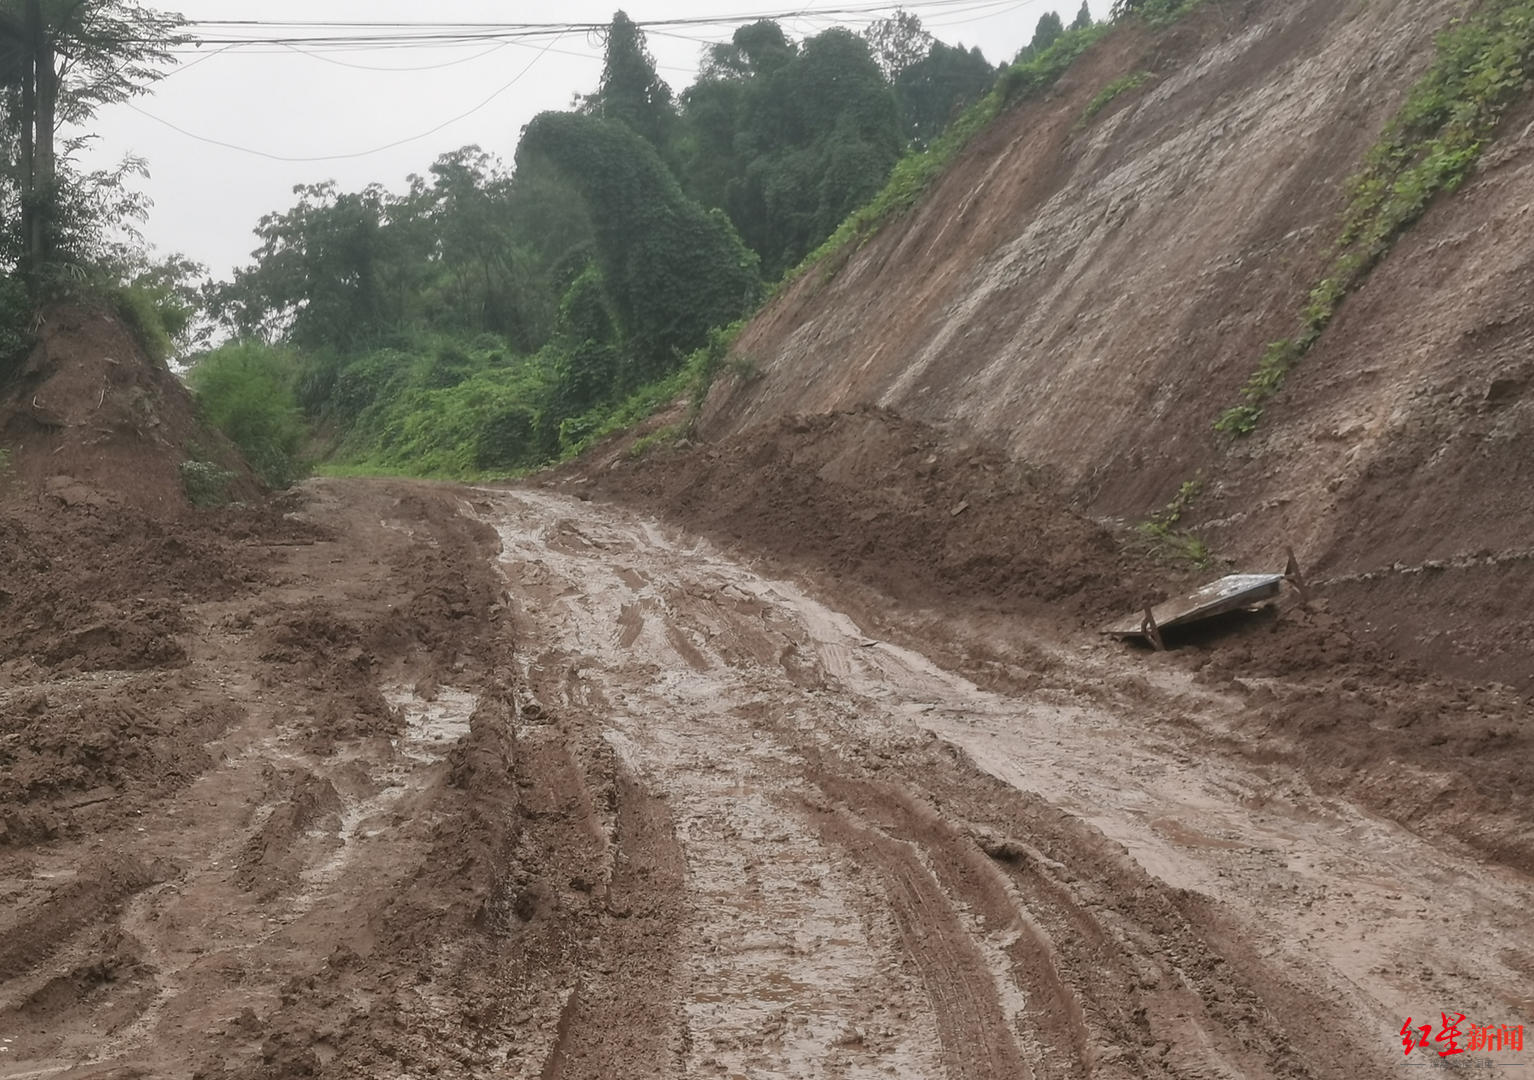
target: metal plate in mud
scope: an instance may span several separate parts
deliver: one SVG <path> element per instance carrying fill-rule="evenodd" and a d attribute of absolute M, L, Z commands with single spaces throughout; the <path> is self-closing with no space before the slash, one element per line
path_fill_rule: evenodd
<path fill-rule="evenodd" d="M 1174 598 L 1154 607 L 1151 613 L 1156 628 L 1161 630 L 1209 618 L 1268 600 L 1278 596 L 1284 574 L 1237 574 L 1224 577 L 1180 598 Z M 1119 638 L 1150 637 L 1142 611 L 1105 628 L 1102 633 Z"/>

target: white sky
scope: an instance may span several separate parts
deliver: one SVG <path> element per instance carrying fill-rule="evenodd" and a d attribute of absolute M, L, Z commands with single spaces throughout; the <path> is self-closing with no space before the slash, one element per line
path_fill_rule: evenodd
<path fill-rule="evenodd" d="M 302 54 L 295 51 L 226 51 L 203 60 L 191 55 L 148 96 L 101 111 L 94 128 L 99 137 L 85 164 L 100 167 L 131 152 L 148 159 L 151 177 L 141 185 L 155 203 L 145 236 L 161 252 L 179 251 L 207 265 L 218 278 L 250 259 L 258 217 L 293 205 L 293 186 L 332 179 L 350 191 L 376 181 L 399 190 L 410 173 L 423 173 L 439 154 L 474 142 L 510 161 L 522 126 L 541 110 L 570 108 L 573 95 L 594 90 L 601 70 L 601 43 L 578 33 L 562 38 L 540 56 L 543 42 Z M 733 20 L 795 8 L 765 0 L 703 3 L 695 0 L 569 0 L 563 5 L 526 4 L 495 0 L 194 0 L 162 0 L 159 6 L 194 19 L 606 22 L 619 5 L 635 20 L 707 16 Z M 1031 37 L 1040 14 L 1057 9 L 1068 23 L 1080 5 L 1076 0 L 975 0 L 956 9 L 906 3 L 945 42 L 978 45 L 993 64 L 1010 59 Z M 648 43 L 663 76 L 677 93 L 693 81 L 704 40 L 726 40 L 734 28 L 729 24 L 684 28 L 689 39 L 651 31 Z M 523 72 L 517 80 L 477 112 L 402 146 L 343 160 L 279 161 L 195 140 L 151 118 L 168 122 L 197 135 L 288 158 L 347 156 L 422 134 L 485 101 Z M 791 37 L 800 38 L 838 24 L 861 30 L 868 17 L 807 16 L 782 20 Z M 863 5 L 846 0 L 798 0 L 802 12 Z M 1105 15 L 1106 0 L 1095 0 L 1094 15 Z M 363 70 L 342 64 L 391 69 Z"/>

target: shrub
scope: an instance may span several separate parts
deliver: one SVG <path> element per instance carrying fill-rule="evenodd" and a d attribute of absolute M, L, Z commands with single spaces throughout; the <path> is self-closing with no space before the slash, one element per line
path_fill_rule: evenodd
<path fill-rule="evenodd" d="M 159 364 L 166 364 L 177 352 L 178 342 L 184 342 L 196 313 L 173 289 L 150 284 L 135 282 L 109 287 L 106 291 L 107 300 L 113 311 L 122 321 L 148 357 Z"/>
<path fill-rule="evenodd" d="M 307 432 L 293 392 L 298 370 L 294 356 L 285 350 L 256 343 L 226 345 L 199 357 L 187 377 L 208 421 L 238 446 L 255 472 L 272 488 L 287 487 L 303 473 L 297 455 Z"/>
<path fill-rule="evenodd" d="M 179 468 L 183 489 L 189 501 L 195 506 L 205 508 L 222 506 L 228 503 L 228 488 L 235 475 L 211 462 L 193 459 L 181 462 Z"/>

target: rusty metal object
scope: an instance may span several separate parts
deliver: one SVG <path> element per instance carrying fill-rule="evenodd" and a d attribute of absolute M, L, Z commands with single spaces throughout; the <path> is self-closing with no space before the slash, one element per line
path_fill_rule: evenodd
<path fill-rule="evenodd" d="M 1302 606 L 1308 606 L 1309 600 L 1309 589 L 1291 546 L 1285 548 L 1287 559 L 1284 577 L 1297 591 Z"/>

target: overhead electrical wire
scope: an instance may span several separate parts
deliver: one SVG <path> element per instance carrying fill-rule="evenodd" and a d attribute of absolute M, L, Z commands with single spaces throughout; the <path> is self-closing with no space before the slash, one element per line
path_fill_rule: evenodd
<path fill-rule="evenodd" d="M 543 57 L 552 52 L 593 60 L 600 58 L 594 54 L 555 48 L 561 39 L 576 32 L 599 38 L 611 25 L 607 23 L 342 22 L 309 20 L 192 20 L 187 27 L 232 27 L 289 31 L 300 29 L 393 31 L 387 33 L 293 37 L 195 38 L 198 48 L 172 51 L 198 58 L 167 74 L 177 74 L 215 57 L 236 52 L 267 54 L 284 52 L 351 69 L 388 73 L 403 73 L 439 70 L 480 60 L 511 46 L 538 49 L 532 59 L 511 79 L 473 107 L 419 133 L 362 151 L 323 155 L 285 155 L 252 148 L 192 131 L 127 101 L 123 104 L 145 118 L 196 141 L 283 163 L 315 163 L 362 158 L 425 139 L 481 111 L 521 81 Z M 686 17 L 639 21 L 636 26 L 656 36 L 679 39 L 707 46 L 719 43 L 715 39 L 686 33 L 686 28 L 739 26 L 762 20 L 820 23 L 876 22 L 876 16 L 898 9 L 885 2 L 830 8 L 804 8 L 797 11 Z M 368 65 L 343 61 L 325 53 L 461 47 L 490 44 L 473 55 L 427 65 L 411 66 Z M 911 6 L 916 9 L 940 9 L 939 19 L 952 26 L 1049 0 L 929 0 Z M 667 69 L 693 74 L 693 70 L 661 65 Z M 211 52 L 202 51 L 208 45 L 218 46 Z M 954 19 L 961 15 L 972 15 L 973 19 Z M 547 38 L 540 47 L 533 40 Z"/>
<path fill-rule="evenodd" d="M 186 24 L 199 45 L 296 45 L 342 47 L 433 46 L 578 33 L 604 33 L 610 26 L 605 22 L 505 22 L 269 20 L 193 20 Z M 637 21 L 635 25 L 646 32 L 681 28 L 736 26 L 763 19 L 784 20 L 808 17 L 853 20 L 860 16 L 877 16 L 897 9 L 887 2 L 821 8 L 807 7 L 795 10 L 678 17 Z M 935 9 L 942 14 L 1007 6 L 1018 6 L 1043 0 L 930 0 L 912 6 L 918 9 Z"/>
<path fill-rule="evenodd" d="M 310 156 L 293 156 L 270 153 L 195 133 L 142 109 L 130 101 L 123 104 L 143 116 L 194 140 L 284 163 L 314 163 L 361 158 L 399 147 L 431 136 L 485 108 L 524 78 L 549 50 L 545 48 L 536 55 L 515 76 L 473 107 L 440 123 L 428 130 L 366 150 L 350 153 Z M 550 42 L 550 46 L 557 42 L 556 38 Z"/>

